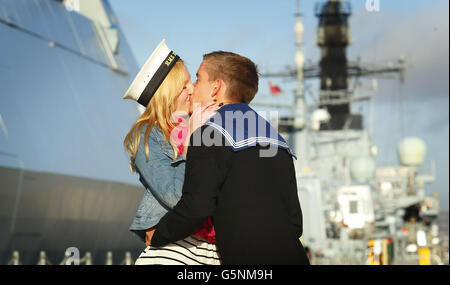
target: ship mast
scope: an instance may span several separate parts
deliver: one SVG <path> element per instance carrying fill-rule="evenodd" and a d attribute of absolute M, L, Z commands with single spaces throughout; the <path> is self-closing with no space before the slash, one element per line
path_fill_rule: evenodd
<path fill-rule="evenodd" d="M 300 0 L 297 0 L 297 5 L 296 22 L 294 30 L 296 35 L 296 41 L 297 49 L 295 57 L 295 61 L 297 68 L 297 78 L 298 84 L 296 92 L 295 107 L 296 115 L 294 121 L 294 127 L 297 129 L 301 129 L 305 127 L 306 121 L 306 112 L 304 96 L 303 83 L 304 55 L 302 49 L 302 40 L 304 29 L 303 25 L 301 21 L 300 6 Z"/>
<path fill-rule="evenodd" d="M 320 103 L 319 108 L 323 108 L 327 110 L 330 115 L 330 122 L 321 126 L 320 129 L 340 130 L 345 129 L 345 125 L 347 121 L 354 122 L 357 116 L 350 114 L 350 104 L 348 91 L 347 58 L 346 53 L 347 47 L 350 43 L 350 34 L 348 24 L 348 19 L 351 14 L 348 3 L 337 0 L 329 1 L 321 5 L 316 6 L 316 15 L 319 19 L 317 42 L 321 50 L 320 71 Z"/>
<path fill-rule="evenodd" d="M 307 111 L 304 93 L 304 85 L 303 87 L 304 78 L 303 73 L 305 60 L 302 48 L 304 28 L 302 22 L 300 10 L 300 0 L 297 0 L 297 4 L 296 23 L 294 29 L 296 36 L 296 43 L 297 49 L 295 57 L 297 81 L 297 86 L 295 96 L 294 112 L 295 114 L 293 122 L 294 138 L 294 147 L 295 151 L 301 158 L 296 163 L 297 172 L 302 171 L 308 164 L 308 152 L 307 132 L 308 128 L 307 123 Z"/>

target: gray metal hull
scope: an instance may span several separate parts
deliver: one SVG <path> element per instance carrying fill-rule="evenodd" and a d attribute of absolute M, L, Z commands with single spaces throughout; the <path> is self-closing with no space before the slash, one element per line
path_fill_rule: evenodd
<path fill-rule="evenodd" d="M 117 263 L 121 262 L 125 255 L 125 251 L 131 251 L 135 259 L 144 246 L 138 237 L 127 230 L 136 212 L 138 204 L 143 194 L 143 187 L 121 183 L 73 176 L 0 167 L 0 241 L 1 255 L 0 264 L 6 264 L 11 257 L 11 253 L 17 249 L 20 253 L 20 258 L 23 264 L 37 264 L 40 250 L 44 250 L 52 263 L 59 263 L 63 259 L 65 250 L 70 247 L 77 247 L 82 257 L 87 250 L 93 254 L 94 264 L 104 264 L 107 251 L 112 251 Z"/>
<path fill-rule="evenodd" d="M 122 96 L 139 69 L 116 20 L 110 30 L 117 31 L 118 49 L 113 53 L 106 53 L 104 38 L 99 37 L 99 26 L 83 15 L 68 11 L 60 1 L 48 0 L 31 1 L 25 0 L 0 0 L 0 155 L 0 264 L 6 264 L 14 250 L 20 251 L 20 261 L 25 264 L 36 264 L 41 250 L 46 252 L 52 263 L 60 263 L 67 247 L 79 247 L 81 258 L 87 250 L 93 254 L 94 263 L 104 264 L 107 251 L 113 251 L 115 263 L 121 262 L 125 251 L 132 251 L 134 259 L 144 245 L 128 230 L 145 189 L 140 184 L 137 176 L 130 173 L 127 156 L 123 147 L 123 139 L 139 115 L 135 102 L 123 100 Z M 106 2 L 102 1 L 106 14 L 113 20 L 113 14 Z"/>

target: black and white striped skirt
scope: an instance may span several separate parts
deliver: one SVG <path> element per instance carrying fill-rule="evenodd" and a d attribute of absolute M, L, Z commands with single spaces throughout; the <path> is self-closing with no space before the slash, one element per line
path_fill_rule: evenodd
<path fill-rule="evenodd" d="M 199 237 L 190 236 L 182 240 L 167 245 L 162 247 L 154 247 L 150 246 L 146 247 L 137 260 L 136 259 L 135 265 L 219 265 L 221 264 L 216 245 L 208 242 Z"/>

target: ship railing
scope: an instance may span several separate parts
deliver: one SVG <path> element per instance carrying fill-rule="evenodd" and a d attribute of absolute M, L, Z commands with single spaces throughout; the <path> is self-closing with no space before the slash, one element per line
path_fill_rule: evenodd
<path fill-rule="evenodd" d="M 66 252 L 61 262 L 55 264 L 60 265 L 73 265 L 71 264 L 80 265 L 94 265 L 93 260 L 91 252 L 87 251 L 84 256 L 80 259 L 74 259 Z M 40 251 L 38 260 L 37 265 L 54 265 L 50 261 L 45 251 Z M 23 265 L 20 259 L 20 255 L 19 251 L 13 251 L 11 259 L 8 261 L 7 265 Z M 134 265 L 134 261 L 132 257 L 131 252 L 127 251 L 123 260 L 118 265 Z M 107 251 L 106 260 L 105 265 L 113 265 L 113 255 L 111 251 Z"/>

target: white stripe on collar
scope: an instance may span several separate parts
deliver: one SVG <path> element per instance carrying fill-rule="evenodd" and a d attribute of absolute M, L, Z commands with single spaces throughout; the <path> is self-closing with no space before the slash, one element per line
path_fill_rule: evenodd
<path fill-rule="evenodd" d="M 243 147 L 252 145 L 256 143 L 266 143 L 274 145 L 280 146 L 287 149 L 289 153 L 295 157 L 297 156 L 295 155 L 287 144 L 276 139 L 264 137 L 253 137 L 249 138 L 236 142 L 227 130 L 220 126 L 212 122 L 207 122 L 204 124 L 212 127 L 219 131 L 223 135 L 233 148 L 241 148 Z"/>

